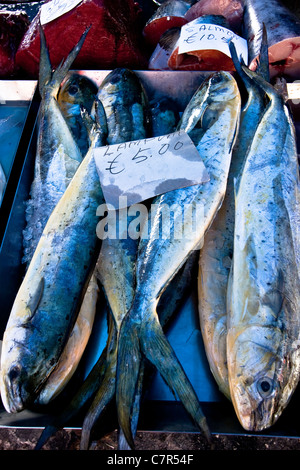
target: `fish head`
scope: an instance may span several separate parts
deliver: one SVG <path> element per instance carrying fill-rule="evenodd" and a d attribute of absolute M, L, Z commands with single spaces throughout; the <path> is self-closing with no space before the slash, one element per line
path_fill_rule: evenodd
<path fill-rule="evenodd" d="M 30 347 L 26 345 L 27 340 L 26 329 L 15 326 L 6 329 L 3 339 L 3 344 L 1 354 L 0 388 L 2 403 L 8 413 L 13 413 L 19 412 L 26 408 L 31 401 L 34 393 L 34 386 L 32 386 L 33 381 L 29 376 L 29 371 L 31 371 L 31 365 L 33 362 L 34 351 L 30 351 Z M 38 370 L 35 372 L 38 374 Z"/>
<path fill-rule="evenodd" d="M 186 107 L 178 125 L 178 129 L 184 128 L 193 140 L 193 136 L 203 135 L 214 125 L 220 120 L 224 120 L 224 115 L 226 122 L 233 121 L 235 128 L 238 121 L 236 117 L 240 110 L 240 92 L 236 81 L 232 75 L 228 72 L 220 71 L 212 74 L 205 80 L 201 84 Z"/>
<path fill-rule="evenodd" d="M 78 73 L 69 73 L 67 77 L 62 84 L 58 93 L 57 99 L 60 107 L 65 115 L 76 115 L 80 116 L 81 111 L 81 107 L 85 108 L 89 114 L 90 113 L 97 93 L 98 88 L 92 80 L 85 76 Z"/>
<path fill-rule="evenodd" d="M 290 354 L 287 347 L 288 339 L 284 337 L 280 328 L 270 325 L 262 326 L 257 323 L 246 327 L 241 327 L 240 331 L 236 330 L 234 335 L 230 335 L 228 343 L 228 368 L 231 398 L 238 418 L 244 429 L 256 432 L 269 428 L 275 423 L 285 407 L 296 385 L 295 375 L 292 369 L 297 362 Z"/>
<path fill-rule="evenodd" d="M 51 330 L 51 323 L 45 323 L 45 317 L 42 311 L 39 307 L 44 291 L 44 279 L 40 278 L 36 285 L 31 278 L 31 294 L 24 296 L 18 294 L 13 305 L 3 336 L 1 355 L 0 376 L 0 387 L 1 397 L 4 407 L 10 413 L 20 412 L 32 403 L 44 381 L 52 371 L 54 362 L 52 357 L 50 358 L 51 349 L 53 346 L 53 341 L 48 341 L 43 334 L 44 329 Z M 56 338 L 56 342 L 60 341 Z"/>

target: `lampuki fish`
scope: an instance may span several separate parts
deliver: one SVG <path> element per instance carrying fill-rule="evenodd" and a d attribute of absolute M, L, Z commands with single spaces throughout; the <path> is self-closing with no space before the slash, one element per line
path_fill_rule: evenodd
<path fill-rule="evenodd" d="M 23 232 L 23 242 L 24 252 L 23 263 L 29 264 L 46 223 L 53 209 L 65 190 L 82 160 L 82 155 L 78 146 L 75 141 L 57 102 L 59 88 L 70 67 L 80 51 L 88 31 L 86 31 L 64 62 L 53 73 L 50 61 L 43 28 L 41 26 L 40 30 L 41 42 L 41 54 L 39 78 L 39 89 L 41 97 L 41 101 L 38 118 L 38 127 L 37 146 L 34 171 L 34 177 L 30 191 L 30 198 L 27 202 L 26 213 L 26 226 Z"/>
<path fill-rule="evenodd" d="M 235 222 L 233 260 L 228 289 L 228 310 L 227 355 L 230 393 L 237 416 L 244 429 L 251 431 L 259 431 L 269 428 L 279 417 L 289 401 L 299 381 L 300 361 L 299 335 L 300 329 L 299 303 L 300 299 L 299 256 L 299 201 L 299 175 L 294 127 L 288 110 L 283 99 L 270 84 L 244 67 L 244 71 L 266 92 L 270 101 L 259 124 L 245 162 L 236 193 L 235 206 Z"/>
<path fill-rule="evenodd" d="M 240 112 L 240 95 L 236 81 L 231 75 L 225 72 L 220 72 L 209 77 L 196 92 L 185 109 L 178 128 L 187 132 L 196 146 L 210 176 L 210 181 L 205 184 L 192 186 L 163 194 L 154 200 L 150 212 L 155 208 L 155 215 L 148 234 L 148 223 L 143 226 L 136 267 L 136 288 L 133 304 L 123 320 L 120 331 L 117 370 L 117 406 L 119 423 L 130 446 L 134 446 L 130 423 L 135 391 L 138 381 L 141 364 L 144 356 L 156 367 L 170 387 L 174 390 L 191 416 L 210 441 L 210 433 L 197 396 L 176 356 L 164 334 L 156 312 L 157 305 L 162 293 L 195 248 L 197 248 L 221 204 L 225 193 L 232 149 L 236 136 Z M 183 226 L 182 212 L 185 205 L 196 208 L 198 203 L 203 209 L 203 215 L 196 229 L 191 221 Z M 161 233 L 157 231 L 163 210 L 166 206 L 174 212 L 169 225 L 162 224 Z M 178 232 L 183 233 L 180 238 Z"/>
<path fill-rule="evenodd" d="M 103 145 L 106 124 L 104 111 L 99 101 L 97 119 L 90 148 L 64 193 L 53 210 L 45 227 L 14 302 L 3 337 L 0 384 L 2 401 L 8 413 L 20 411 L 30 405 L 36 398 L 46 380 L 54 370 L 76 320 L 85 292 L 96 262 L 99 249 L 99 240 L 96 233 L 98 218 L 96 214 L 98 206 L 104 201 L 93 153 L 94 147 Z"/>
<path fill-rule="evenodd" d="M 108 347 L 109 356 L 107 360 L 108 366 L 101 384 L 86 415 L 83 423 L 80 448 L 84 449 L 88 448 L 90 432 L 93 425 L 103 410 L 115 395 L 115 381 L 118 345 L 118 335 L 121 322 L 131 305 L 135 287 L 135 264 L 138 246 L 138 237 L 134 237 L 127 232 L 130 224 L 136 215 L 133 206 L 129 211 L 125 208 L 110 212 L 114 217 L 108 217 L 108 224 L 114 225 L 116 232 L 116 238 L 112 238 L 108 235 L 103 238 L 100 252 L 97 263 L 97 274 L 106 296 L 113 317 L 116 330 L 115 344 Z M 108 143 L 119 144 L 133 140 L 145 139 L 150 136 L 150 115 L 147 95 L 137 75 L 129 69 L 115 69 L 105 77 L 98 90 L 98 97 L 103 105 L 107 118 L 108 131 L 107 138 Z M 106 224 L 105 218 L 102 223 Z"/>
<path fill-rule="evenodd" d="M 231 164 L 228 177 L 226 193 L 223 203 L 204 239 L 203 245 L 200 251 L 198 281 L 198 308 L 201 332 L 208 362 L 212 373 L 222 393 L 230 400 L 226 347 L 227 323 L 227 285 L 232 261 L 234 230 L 235 204 L 235 186 L 240 175 L 249 148 L 259 122 L 265 109 L 265 93 L 243 70 L 239 62 L 233 43 L 231 43 L 230 48 L 235 67 L 241 80 L 244 85 L 247 95 L 241 111 L 240 124 L 236 142 L 233 150 Z M 265 48 L 263 48 L 260 62 L 262 66 L 268 59 Z"/>

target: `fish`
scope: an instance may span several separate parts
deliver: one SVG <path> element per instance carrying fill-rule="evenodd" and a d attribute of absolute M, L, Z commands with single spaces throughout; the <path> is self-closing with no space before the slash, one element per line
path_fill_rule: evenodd
<path fill-rule="evenodd" d="M 113 399 L 115 392 L 115 382 L 118 342 L 118 333 L 122 319 L 132 303 L 135 285 L 135 264 L 138 245 L 138 239 L 132 237 L 128 231 L 131 223 L 137 214 L 130 215 L 128 209 L 124 208 L 113 211 L 114 218 L 108 219 L 108 223 L 113 224 L 116 229 L 116 239 L 104 235 L 97 263 L 97 276 L 103 289 L 114 320 L 116 332 L 116 338 L 113 345 L 108 346 L 109 356 L 107 360 L 108 365 L 103 380 L 83 420 L 80 449 L 88 449 L 90 433 L 93 425 L 109 402 Z M 97 95 L 103 105 L 107 118 L 108 131 L 107 138 L 107 144 L 120 144 L 127 141 L 144 139 L 150 136 L 150 115 L 147 95 L 141 82 L 136 74 L 131 70 L 118 68 L 109 73 L 100 85 Z M 134 206 L 131 206 L 131 213 L 134 212 Z"/>
<path fill-rule="evenodd" d="M 3 169 L 2 165 L 0 163 L 0 204 L 1 204 L 4 194 L 6 186 L 7 181 L 6 176 Z"/>
<path fill-rule="evenodd" d="M 130 447 L 134 449 L 134 441 L 131 431 L 131 416 L 136 387 L 138 383 L 141 364 L 145 358 L 156 367 L 166 382 L 182 402 L 186 410 L 206 437 L 211 443 L 211 434 L 196 394 L 174 352 L 163 332 L 157 313 L 157 304 L 163 292 L 192 252 L 200 244 L 205 232 L 211 223 L 224 198 L 232 150 L 238 126 L 240 109 L 240 93 L 235 79 L 226 72 L 219 72 L 206 79 L 193 96 L 184 111 L 177 129 L 185 130 L 193 141 L 210 175 L 210 180 L 207 184 L 193 186 L 168 192 L 154 199 L 148 218 L 150 223 L 143 225 L 136 264 L 136 286 L 134 299 L 131 307 L 122 321 L 119 336 L 116 395 L 118 422 Z M 182 211 L 185 204 L 190 204 L 195 208 L 198 203 L 203 209 L 201 221 L 193 232 L 193 224 L 187 222 L 182 228 Z M 163 209 L 172 207 L 173 215 L 169 228 L 165 223 L 158 229 Z M 183 237 L 176 236 L 184 228 Z"/>
<path fill-rule="evenodd" d="M 172 51 L 168 60 L 168 67 L 173 70 L 188 70 L 211 71 L 217 71 L 221 70 L 228 71 L 235 71 L 232 59 L 224 53 L 222 51 L 209 49 L 191 51 L 179 54 L 179 46 L 177 42 Z M 193 20 L 193 24 L 205 24 L 209 23 L 230 29 L 229 24 L 225 17 L 221 15 L 204 15 Z"/>
<path fill-rule="evenodd" d="M 299 381 L 300 362 L 299 335 L 300 327 L 299 304 L 300 297 L 299 256 L 299 173 L 295 137 L 295 131 L 289 111 L 282 96 L 277 93 L 273 86 L 243 65 L 244 71 L 265 91 L 269 100 L 254 137 L 236 190 L 235 203 L 235 220 L 233 261 L 229 278 L 228 291 L 227 356 L 230 393 L 237 418 L 245 430 L 257 432 L 267 429 L 275 423 L 286 407 Z"/>
<path fill-rule="evenodd" d="M 80 307 L 96 262 L 100 243 L 96 231 L 98 221 L 97 210 L 98 206 L 105 203 L 94 159 L 94 148 L 103 145 L 106 131 L 105 113 L 99 102 L 89 150 L 79 166 L 67 188 L 50 215 L 14 301 L 3 336 L 0 384 L 1 396 L 5 409 L 10 413 L 18 412 L 30 406 L 35 400 L 44 384 L 56 366 L 77 318 Z"/>
<path fill-rule="evenodd" d="M 266 103 L 265 93 L 243 70 L 239 62 L 233 42 L 230 48 L 235 67 L 246 92 L 246 96 L 241 111 L 239 130 L 233 150 L 224 200 L 210 228 L 205 235 L 203 245 L 200 250 L 198 280 L 198 309 L 201 333 L 210 369 L 219 389 L 227 398 L 231 400 L 229 387 L 226 346 L 227 336 L 227 286 L 232 262 L 235 216 L 235 192 L 247 153 L 256 131 L 257 127 L 264 112 Z M 261 65 L 268 62 L 268 57 L 265 48 L 262 48 L 260 61 Z"/>
<path fill-rule="evenodd" d="M 243 22 L 244 36 L 248 41 L 249 61 L 248 63 L 250 70 L 256 70 L 256 63 L 259 52 L 262 36 L 263 24 L 265 25 L 268 37 L 269 66 L 271 79 L 277 76 L 284 76 L 295 79 L 299 77 L 300 67 L 300 18 L 293 13 L 290 9 L 279 1 L 275 0 L 270 0 L 267 5 L 259 0 L 243 0 L 244 8 L 244 18 Z"/>
<path fill-rule="evenodd" d="M 135 283 L 135 263 L 138 245 L 138 239 L 133 239 L 129 237 L 127 232 L 129 224 L 134 219 L 134 215 L 128 217 L 122 208 L 119 212 L 121 223 L 118 229 L 123 229 L 128 238 L 108 239 L 103 240 L 96 267 L 97 277 L 107 299 L 110 313 L 109 330 L 106 347 L 89 375 L 61 416 L 45 429 L 41 435 L 37 444 L 38 449 L 42 447 L 49 438 L 52 433 L 66 424 L 66 420 L 78 412 L 87 402 L 91 400 L 82 428 L 81 448 L 85 449 L 89 447 L 90 434 L 94 425 L 101 415 L 106 405 L 113 399 L 115 392 L 114 375 L 115 377 L 119 327 L 123 317 L 129 308 L 133 299 Z M 159 135 L 162 130 L 167 133 L 173 132 L 176 121 L 179 120 L 179 114 L 173 101 L 164 97 L 154 103 L 149 103 L 150 117 L 146 111 L 147 99 L 145 92 L 135 74 L 128 70 L 118 70 L 109 74 L 98 91 L 107 114 L 117 116 L 119 124 L 124 121 L 124 126 L 120 126 L 126 134 L 126 138 L 130 138 L 125 124 L 129 125 L 133 133 L 137 126 L 144 135 Z M 177 311 L 190 285 L 190 273 L 192 265 L 191 259 L 174 280 L 172 285 L 165 293 L 159 306 L 162 324 L 166 325 Z M 108 134 L 108 140 L 116 143 L 122 136 L 115 137 L 115 121 L 111 119 Z M 136 397 L 136 408 L 139 409 L 144 375 L 140 375 L 140 385 Z M 127 449 L 128 445 L 120 429 L 119 436 L 119 450 Z M 144 113 L 135 113 L 137 101 L 141 103 Z M 132 433 L 136 432 L 137 420 L 133 420 Z M 122 109 L 126 111 L 122 118 Z M 128 115 L 132 109 L 132 118 Z M 125 100 L 127 106 L 122 106 Z"/>
<path fill-rule="evenodd" d="M 41 56 L 39 78 L 39 88 L 41 101 L 38 118 L 38 126 L 37 147 L 34 168 L 34 176 L 30 191 L 30 197 L 26 205 L 26 226 L 23 232 L 23 262 L 28 266 L 47 221 L 53 209 L 67 187 L 83 158 L 79 148 L 61 111 L 57 101 L 57 96 L 61 84 L 74 60 L 80 51 L 89 30 L 87 30 L 62 64 L 52 74 L 52 69 L 43 28 L 40 26 L 41 44 Z"/>
<path fill-rule="evenodd" d="M 171 28 L 180 27 L 188 22 L 184 17 L 185 14 L 191 6 L 190 4 L 182 0 L 166 0 L 160 5 L 151 17 L 146 23 L 143 29 L 143 36 L 146 42 L 153 47 L 155 47 L 159 41 L 163 33 L 164 33 Z"/>
<path fill-rule="evenodd" d="M 88 77 L 79 73 L 73 72 L 69 72 L 67 76 L 61 85 L 58 92 L 57 99 L 58 104 L 61 111 L 81 152 L 83 158 L 88 150 L 90 144 L 88 130 L 83 117 L 82 116 L 82 106 L 89 113 L 91 113 L 92 109 L 98 89 L 98 87 L 95 82 Z"/>

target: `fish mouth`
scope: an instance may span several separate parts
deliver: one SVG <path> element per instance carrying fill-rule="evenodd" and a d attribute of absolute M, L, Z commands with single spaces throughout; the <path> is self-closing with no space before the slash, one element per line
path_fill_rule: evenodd
<path fill-rule="evenodd" d="M 21 369 L 17 366 L 13 366 L 7 374 L 3 374 L 3 371 L 0 375 L 0 386 L 1 398 L 3 405 L 5 409 L 8 413 L 16 413 L 24 410 L 25 406 L 28 401 L 28 394 L 24 390 L 21 384 L 20 378 L 22 374 Z"/>
<path fill-rule="evenodd" d="M 242 387 L 236 383 L 235 387 L 236 393 L 233 394 L 232 399 L 236 414 L 240 423 L 245 430 L 253 432 L 259 432 L 264 430 L 273 425 L 275 413 L 274 414 L 275 402 L 274 397 L 266 399 L 258 398 L 257 396 L 253 396 Z"/>

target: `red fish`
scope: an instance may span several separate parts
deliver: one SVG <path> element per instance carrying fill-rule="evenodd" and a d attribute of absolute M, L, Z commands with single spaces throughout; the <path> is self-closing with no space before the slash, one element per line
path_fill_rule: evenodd
<path fill-rule="evenodd" d="M 240 0 L 200 0 L 190 8 L 185 15 L 185 19 L 189 22 L 201 16 L 206 15 L 221 15 L 226 18 L 229 25 L 229 29 L 237 33 L 239 32 L 242 24 L 243 16 L 243 12 L 244 8 Z"/>

